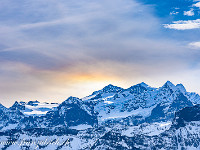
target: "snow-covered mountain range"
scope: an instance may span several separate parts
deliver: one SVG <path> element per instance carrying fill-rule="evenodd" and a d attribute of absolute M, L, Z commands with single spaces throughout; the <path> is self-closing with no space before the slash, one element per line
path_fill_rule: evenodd
<path fill-rule="evenodd" d="M 23 102 L 15 102 L 9 109 L 0 104 L 0 142 L 5 141 L 0 144 L 0 149 L 35 149 L 33 148 L 47 149 L 133 149 L 198 149 L 200 142 L 200 119 L 199 115 L 200 111 L 200 98 L 199 94 L 187 92 L 182 84 L 175 85 L 168 80 L 161 88 L 154 88 L 144 83 L 138 84 L 125 89 L 110 84 L 102 89 L 94 92 L 90 95 L 81 99 L 74 97 L 70 97 L 60 104 L 56 103 L 41 103 L 37 101 Z M 38 141 L 44 141 L 41 143 Z"/>

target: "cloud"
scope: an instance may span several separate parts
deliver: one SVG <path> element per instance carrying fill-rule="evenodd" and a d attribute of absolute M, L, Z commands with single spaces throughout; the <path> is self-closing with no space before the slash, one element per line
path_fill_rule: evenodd
<path fill-rule="evenodd" d="M 184 11 L 184 15 L 189 16 L 194 16 L 194 10 L 192 9 L 188 11 Z"/>
<path fill-rule="evenodd" d="M 189 42 L 189 46 L 193 48 L 198 49 L 200 48 L 200 42 L 191 42 L 190 44 Z"/>
<path fill-rule="evenodd" d="M 166 28 L 180 30 L 185 30 L 196 29 L 200 28 L 200 19 L 196 19 L 198 20 L 191 20 L 185 21 L 179 20 L 181 21 L 175 21 L 171 24 L 164 24 L 165 29 Z"/>
<path fill-rule="evenodd" d="M 194 7 L 199 7 L 200 9 L 200 2 L 195 3 L 197 4 L 193 4 Z"/>
<path fill-rule="evenodd" d="M 171 13 L 170 11 L 170 15 L 176 15 L 180 13 L 176 11 L 172 11 Z"/>

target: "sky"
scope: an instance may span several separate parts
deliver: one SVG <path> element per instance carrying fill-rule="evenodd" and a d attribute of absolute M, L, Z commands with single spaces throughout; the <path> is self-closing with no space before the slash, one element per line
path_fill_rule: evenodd
<path fill-rule="evenodd" d="M 23 101 L 38 100 L 42 102 L 62 102 L 70 96 L 75 96 L 81 98 L 91 94 L 93 91 L 101 89 L 106 85 L 111 84 L 127 88 L 140 82 L 144 82 L 154 87 L 161 87 L 168 79 L 175 84 L 182 83 L 188 91 L 200 93 L 200 82 L 199 78 L 200 70 L 200 38 L 199 34 L 200 22 L 199 16 L 200 8 L 200 2 L 196 0 L 194 1 L 184 0 L 180 2 L 179 0 L 168 0 L 164 1 L 158 0 L 83 0 L 76 1 L 72 0 L 2 0 L 0 3 L 0 103 L 6 106 L 10 106 L 16 101 Z"/>

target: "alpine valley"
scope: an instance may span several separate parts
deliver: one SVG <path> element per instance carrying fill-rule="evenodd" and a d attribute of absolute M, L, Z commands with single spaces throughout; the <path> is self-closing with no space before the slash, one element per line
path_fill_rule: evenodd
<path fill-rule="evenodd" d="M 175 85 L 168 80 L 161 88 L 155 88 L 151 87 L 144 83 L 137 84 L 127 89 L 111 85 L 106 86 L 101 90 L 94 92 L 90 95 L 81 99 L 74 97 L 70 97 L 60 104 L 56 103 L 41 103 L 37 101 L 21 102 L 15 102 L 9 109 L 0 104 L 0 146 L 1 150 L 24 149 L 60 150 L 61 149 L 66 150 L 92 149 L 96 150 L 105 149 L 114 150 L 119 149 L 124 150 L 129 149 L 148 150 L 152 149 L 157 150 L 161 149 L 166 150 L 175 150 L 200 149 L 200 98 L 199 94 L 187 92 L 182 84 Z"/>

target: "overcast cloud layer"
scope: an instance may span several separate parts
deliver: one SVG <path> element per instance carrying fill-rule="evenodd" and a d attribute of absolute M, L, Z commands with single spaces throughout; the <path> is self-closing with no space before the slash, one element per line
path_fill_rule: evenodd
<path fill-rule="evenodd" d="M 40 101 L 60 102 L 64 100 L 69 96 L 76 96 L 83 97 L 97 90 L 110 83 L 123 87 L 127 87 L 143 81 L 153 86 L 161 86 L 165 81 L 170 80 L 175 83 L 182 82 L 191 91 L 199 92 L 200 84 L 198 80 L 200 55 L 199 46 L 197 35 L 192 37 L 193 32 L 184 32 L 174 31 L 164 28 L 163 23 L 161 18 L 156 16 L 153 5 L 144 5 L 141 1 L 140 3 L 133 0 L 81 0 L 77 1 L 69 0 L 42 0 L 21 0 L 17 1 L 13 0 L 7 0 L 5 1 L 0 1 L 0 83 L 0 102 L 7 106 L 11 105 L 14 101 L 25 101 L 38 99 Z M 176 21 L 173 25 L 169 24 L 165 27 L 172 28 L 177 25 Z"/>

